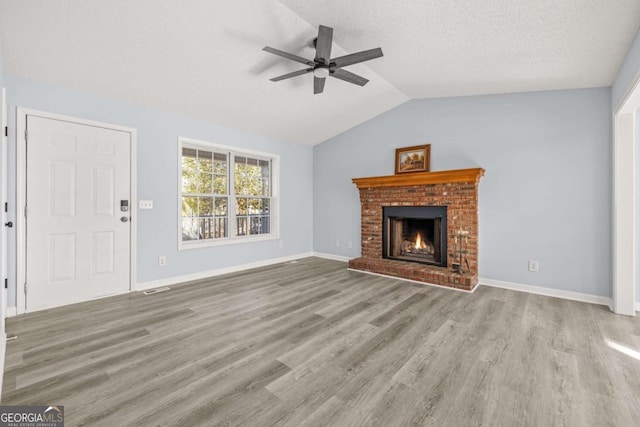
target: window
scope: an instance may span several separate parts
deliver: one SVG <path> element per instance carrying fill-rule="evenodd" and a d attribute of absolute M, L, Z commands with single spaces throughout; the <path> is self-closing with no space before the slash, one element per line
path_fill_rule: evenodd
<path fill-rule="evenodd" d="M 180 197 L 179 248 L 197 247 L 236 242 L 277 238 L 276 228 L 274 188 L 277 157 L 269 154 L 238 151 L 231 148 L 180 138 Z"/>

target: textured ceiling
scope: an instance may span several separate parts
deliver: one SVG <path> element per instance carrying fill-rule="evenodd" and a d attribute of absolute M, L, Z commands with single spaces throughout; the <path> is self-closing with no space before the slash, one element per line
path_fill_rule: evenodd
<path fill-rule="evenodd" d="M 238 0 L 228 2 L 204 0 L 63 0 L 0 0 L 0 30 L 3 35 L 6 72 L 179 113 L 293 142 L 314 145 L 413 98 L 605 86 L 610 86 L 640 23 L 640 2 L 636 0 L 508 0 L 431 1 L 425 0 L 368 1 Z M 311 74 L 274 84 L 269 78 L 305 67 L 260 51 L 266 45 L 311 58 L 314 50 L 308 45 L 317 32 L 318 24 L 334 27 L 334 56 L 381 46 L 385 57 L 347 69 L 371 80 L 363 88 L 335 79 L 328 79 L 324 94 L 313 96 Z"/>
<path fill-rule="evenodd" d="M 334 26 L 338 35 L 336 40 L 347 51 L 367 43 L 368 37 L 383 45 L 385 60 L 371 63 L 370 68 L 411 98 L 422 98 L 608 86 L 612 84 L 640 24 L 640 0 L 401 0 L 397 1 L 327 0 L 321 4 L 304 0 L 281 0 L 294 12 L 310 23 L 329 23 Z"/>

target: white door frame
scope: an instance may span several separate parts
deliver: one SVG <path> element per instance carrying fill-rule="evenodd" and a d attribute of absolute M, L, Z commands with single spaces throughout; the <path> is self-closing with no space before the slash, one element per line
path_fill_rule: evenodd
<path fill-rule="evenodd" d="M 613 184 L 614 188 L 613 201 L 613 303 L 612 310 L 616 313 L 635 317 L 636 259 L 637 242 L 636 235 L 636 122 L 635 117 L 636 111 L 640 109 L 640 73 L 632 82 L 621 103 L 615 110 L 613 116 Z"/>
<path fill-rule="evenodd" d="M 16 244 L 17 248 L 16 267 L 16 304 L 17 314 L 26 313 L 25 285 L 26 269 L 26 225 L 24 211 L 26 200 L 26 137 L 27 115 L 108 129 L 130 133 L 130 214 L 131 218 L 130 249 L 130 274 L 129 293 L 135 289 L 136 279 L 137 239 L 137 163 L 136 159 L 137 147 L 137 130 L 132 128 L 41 111 L 17 107 L 16 116 L 16 155 L 17 159 L 16 170 Z"/>
<path fill-rule="evenodd" d="M 2 145 L 2 175 L 1 179 L 2 183 L 0 202 L 0 209 L 2 209 L 0 227 L 2 227 L 2 269 L 2 276 L 0 276 L 2 295 L 1 320 L 0 335 L 4 333 L 4 317 L 6 316 L 8 304 L 7 299 L 8 290 L 4 287 L 4 282 L 8 277 L 8 237 L 9 229 L 4 225 L 8 220 L 8 211 L 5 213 L 5 203 L 8 203 L 8 137 L 5 133 L 6 126 L 8 126 L 8 118 L 6 94 L 6 88 L 0 88 L 1 92 L 0 109 L 2 113 L 1 122 L 1 130 L 2 134 L 0 138 Z"/>

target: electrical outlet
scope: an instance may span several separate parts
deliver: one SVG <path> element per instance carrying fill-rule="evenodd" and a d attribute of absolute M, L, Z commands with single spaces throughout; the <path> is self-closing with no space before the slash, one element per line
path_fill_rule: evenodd
<path fill-rule="evenodd" d="M 528 268 L 530 272 L 538 272 L 539 270 L 539 261 L 537 260 L 529 260 L 529 263 Z"/>
<path fill-rule="evenodd" d="M 139 209 L 153 209 L 153 201 L 151 200 L 140 200 L 139 203 Z"/>
<path fill-rule="evenodd" d="M 353 248 L 353 243 L 350 239 L 348 242 L 347 240 L 347 247 L 349 248 Z"/>
<path fill-rule="evenodd" d="M 336 240 L 336 244 L 335 242 L 336 247 L 340 247 L 340 240 Z"/>
<path fill-rule="evenodd" d="M 159 256 L 158 259 L 159 266 L 166 266 L 166 265 L 167 259 L 166 261 L 166 256 Z"/>
<path fill-rule="evenodd" d="M 279 246 L 282 250 L 284 247 L 284 242 L 285 241 L 281 240 L 279 242 Z"/>

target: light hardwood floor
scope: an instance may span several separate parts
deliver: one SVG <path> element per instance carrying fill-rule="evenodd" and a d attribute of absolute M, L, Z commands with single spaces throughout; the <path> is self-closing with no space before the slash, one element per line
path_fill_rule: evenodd
<path fill-rule="evenodd" d="M 68 425 L 133 426 L 178 425 L 315 426 L 404 425 L 451 426 L 640 426 L 640 361 L 632 356 L 640 354 L 640 318 L 616 316 L 605 307 L 480 286 L 473 295 L 348 271 L 344 263 L 309 257 L 294 264 L 282 264 L 172 287 L 170 292 L 147 296 L 135 293 L 17 317 L 7 321 L 7 332 L 18 334 L 18 340 L 8 342 L 2 404 L 64 404 Z"/>

